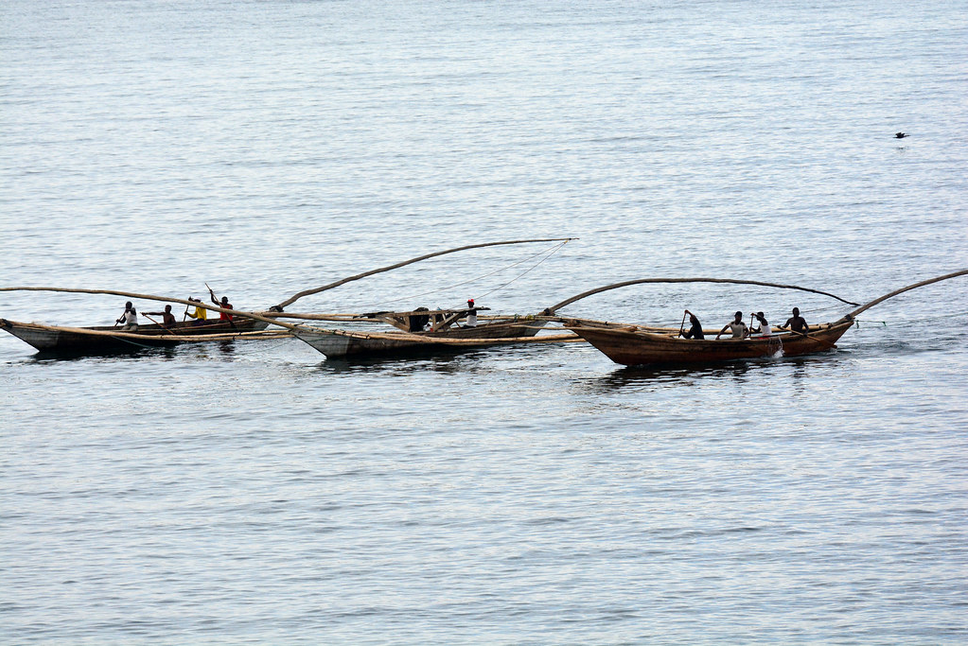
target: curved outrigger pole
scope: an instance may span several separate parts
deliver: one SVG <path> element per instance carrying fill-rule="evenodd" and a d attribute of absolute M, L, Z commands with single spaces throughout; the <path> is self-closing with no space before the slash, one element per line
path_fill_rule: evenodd
<path fill-rule="evenodd" d="M 604 286 L 587 291 L 565 300 L 544 310 L 541 315 L 552 316 L 560 309 L 577 301 L 598 293 L 633 285 L 651 283 L 720 283 L 753 285 L 796 290 L 825 295 L 850 305 L 859 305 L 830 293 L 813 289 L 792 285 L 787 285 L 758 281 L 731 279 L 705 278 L 650 278 L 631 280 Z"/>
<path fill-rule="evenodd" d="M 270 308 L 270 311 L 281 311 L 285 308 L 301 298 L 328 290 L 359 279 L 398 268 L 424 260 L 465 250 L 495 246 L 545 242 L 567 242 L 578 238 L 552 238 L 550 239 L 533 239 L 493 242 L 468 245 L 452 249 L 427 254 L 394 264 L 347 277 L 320 287 L 299 292 L 288 299 Z"/>
<path fill-rule="evenodd" d="M 870 308 L 888 299 L 908 291 L 931 284 L 952 278 L 968 274 L 968 269 L 964 269 L 947 274 L 918 282 L 891 292 L 867 303 L 847 315 L 848 317 L 853 318 Z"/>

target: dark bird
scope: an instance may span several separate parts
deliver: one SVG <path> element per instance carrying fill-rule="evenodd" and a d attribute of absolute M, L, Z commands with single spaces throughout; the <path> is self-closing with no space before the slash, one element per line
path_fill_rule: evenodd
<path fill-rule="evenodd" d="M 895 138 L 902 139 L 900 138 L 904 138 L 908 136 L 906 133 L 902 132 L 898 132 L 895 134 Z"/>

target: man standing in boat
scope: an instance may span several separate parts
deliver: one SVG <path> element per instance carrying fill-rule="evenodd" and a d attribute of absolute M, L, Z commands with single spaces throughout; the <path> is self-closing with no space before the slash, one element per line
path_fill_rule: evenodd
<path fill-rule="evenodd" d="M 465 327 L 475 327 L 478 325 L 477 312 L 477 308 L 475 307 L 475 303 L 473 299 L 468 299 L 467 302 L 468 313 L 466 322 L 464 324 Z"/>
<path fill-rule="evenodd" d="M 131 301 L 125 303 L 125 310 L 119 319 L 117 319 L 115 325 L 123 323 L 122 330 L 131 331 L 138 330 L 137 313 Z"/>
<path fill-rule="evenodd" d="M 809 327 L 805 320 L 800 314 L 800 310 L 795 306 L 792 311 L 793 316 L 786 321 L 780 328 L 784 329 L 788 328 L 795 332 L 802 334 L 807 334 Z"/>
<path fill-rule="evenodd" d="M 749 334 L 749 330 L 743 320 L 743 315 L 742 311 L 737 311 L 734 316 L 734 320 L 723 327 L 719 334 L 717 334 L 716 340 L 719 340 L 722 334 L 729 330 L 731 331 L 733 339 L 745 339 Z"/>

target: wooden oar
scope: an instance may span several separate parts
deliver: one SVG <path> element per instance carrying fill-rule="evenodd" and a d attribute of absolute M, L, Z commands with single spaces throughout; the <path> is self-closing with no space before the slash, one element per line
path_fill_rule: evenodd
<path fill-rule="evenodd" d="M 172 335 L 176 334 L 170 330 L 166 327 L 155 320 L 143 312 L 141 315 L 143 316 L 153 323 L 159 326 L 163 330 Z"/>
<path fill-rule="evenodd" d="M 687 315 L 688 314 L 688 310 L 686 310 L 683 315 L 683 317 L 680 326 L 678 336 L 681 337 L 683 336 L 684 323 Z"/>
<path fill-rule="evenodd" d="M 826 346 L 830 349 L 837 347 L 835 344 L 816 337 L 811 337 L 810 335 L 796 330 L 791 329 L 789 330 L 784 330 L 784 332 L 788 332 L 799 335 L 810 340 L 814 341 L 818 343 Z"/>

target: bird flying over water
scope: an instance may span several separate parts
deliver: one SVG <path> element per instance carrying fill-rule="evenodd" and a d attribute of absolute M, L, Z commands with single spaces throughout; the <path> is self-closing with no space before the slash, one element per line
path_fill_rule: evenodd
<path fill-rule="evenodd" d="M 904 138 L 908 136 L 910 136 L 903 132 L 898 132 L 895 134 L 895 138 L 902 139 L 900 138 Z"/>

